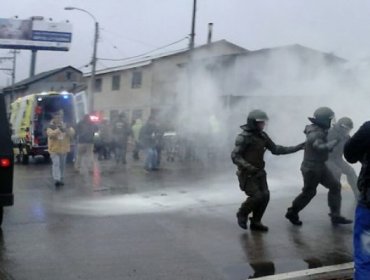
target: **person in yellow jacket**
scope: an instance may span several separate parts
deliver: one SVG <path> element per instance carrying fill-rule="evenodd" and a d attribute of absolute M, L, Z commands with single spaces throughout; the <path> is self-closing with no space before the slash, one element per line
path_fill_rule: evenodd
<path fill-rule="evenodd" d="M 51 157 L 52 163 L 52 176 L 55 182 L 55 186 L 60 186 L 65 185 L 63 181 L 66 159 L 67 154 L 70 152 L 71 139 L 72 139 L 75 133 L 74 129 L 63 122 L 63 111 L 59 111 L 54 114 L 52 121 L 47 129 L 48 143 L 48 151 Z"/>
<path fill-rule="evenodd" d="M 143 126 L 143 123 L 141 119 L 139 118 L 137 119 L 136 119 L 134 124 L 133 124 L 131 128 L 132 130 L 132 135 L 135 143 L 133 144 L 135 145 L 133 151 L 133 159 L 135 160 L 139 160 L 139 153 L 141 148 L 140 144 L 139 135 L 140 137 L 140 132 Z"/>

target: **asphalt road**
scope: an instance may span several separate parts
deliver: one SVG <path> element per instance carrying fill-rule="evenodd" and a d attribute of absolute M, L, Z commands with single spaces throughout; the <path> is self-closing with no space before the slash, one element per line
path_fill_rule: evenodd
<path fill-rule="evenodd" d="M 236 223 L 235 212 L 246 196 L 238 189 L 234 168 L 228 164 L 218 166 L 213 162 L 206 166 L 199 164 L 164 163 L 162 171 L 147 174 L 139 163 L 129 162 L 127 166 L 116 166 L 110 162 L 101 162 L 92 173 L 77 174 L 68 166 L 65 186 L 55 189 L 50 177 L 50 164 L 32 163 L 27 166 L 17 165 L 15 171 L 15 205 L 6 209 L 0 241 L 0 279 L 30 280 L 35 279 L 87 279 L 91 280 L 136 279 L 243 279 L 352 261 L 352 225 L 334 227 L 329 221 L 326 192 L 322 187 L 309 206 L 300 214 L 304 224 L 301 228 L 294 227 L 284 217 L 285 211 L 302 186 L 298 165 L 294 170 L 279 170 L 277 162 L 268 163 L 269 181 L 271 200 L 263 221 L 271 230 L 267 233 L 259 233 L 241 230 Z M 349 188 L 343 188 L 343 214 L 352 218 L 355 205 L 353 196 Z"/>

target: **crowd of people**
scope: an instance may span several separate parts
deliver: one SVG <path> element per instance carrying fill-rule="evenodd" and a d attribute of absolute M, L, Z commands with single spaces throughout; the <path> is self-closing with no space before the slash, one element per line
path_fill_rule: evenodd
<path fill-rule="evenodd" d="M 160 165 L 160 157 L 163 146 L 163 136 L 164 132 L 156 119 L 151 115 L 144 124 L 139 117 L 130 125 L 124 113 L 121 113 L 110 121 L 104 120 L 100 123 L 96 123 L 92 121 L 89 115 L 85 115 L 83 119 L 74 126 L 66 124 L 63 120 L 63 111 L 59 111 L 54 114 L 47 131 L 48 139 L 48 148 L 52 162 L 52 175 L 54 180 L 55 186 L 60 186 L 64 185 L 64 173 L 67 154 L 71 152 L 71 143 L 76 142 L 76 148 L 74 164 L 74 168 L 76 172 L 80 173 L 82 167 L 92 170 L 94 161 L 94 153 L 98 153 L 98 160 L 113 160 L 118 164 L 127 164 L 127 150 L 129 139 L 131 139 L 134 146 L 132 150 L 132 158 L 136 161 L 140 159 L 140 151 L 144 152 L 146 156 L 144 168 L 149 172 L 158 170 Z"/>
<path fill-rule="evenodd" d="M 99 134 L 96 140 L 96 150 L 99 160 L 105 160 L 113 158 L 117 164 L 127 164 L 127 149 L 129 140 L 130 138 L 133 145 L 132 152 L 132 156 L 133 160 L 138 161 L 140 158 L 140 150 L 144 151 L 146 155 L 145 168 L 148 171 L 154 171 L 159 169 L 160 161 L 159 157 L 163 144 L 163 136 L 164 132 L 156 119 L 152 116 L 150 116 L 145 124 L 140 118 L 135 119 L 131 125 L 129 123 L 125 115 L 123 113 L 114 118 L 109 122 L 105 119 L 99 126 Z"/>

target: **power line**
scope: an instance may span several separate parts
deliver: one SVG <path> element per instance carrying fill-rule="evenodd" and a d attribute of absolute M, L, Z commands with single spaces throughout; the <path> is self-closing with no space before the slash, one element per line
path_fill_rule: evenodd
<path fill-rule="evenodd" d="M 105 65 L 105 64 L 98 60 L 97 63 L 98 61 L 98 65 L 99 64 L 105 68 L 107 68 L 109 67 Z"/>
<path fill-rule="evenodd" d="M 88 63 L 86 64 L 85 64 L 79 67 L 76 67 L 76 69 L 81 70 L 84 68 L 90 67 L 88 66 L 91 64 Z"/>
<path fill-rule="evenodd" d="M 185 40 L 186 39 L 188 39 L 188 36 L 185 37 L 181 39 L 171 43 L 157 48 L 147 52 L 135 56 L 118 59 L 108 58 L 98 58 L 99 60 L 112 61 L 122 61 L 129 60 L 134 58 L 138 58 L 154 52 L 168 47 L 176 44 Z"/>
<path fill-rule="evenodd" d="M 103 28 L 100 29 L 104 32 L 104 33 L 114 35 L 116 39 L 118 36 L 121 39 L 132 42 L 139 44 L 144 45 L 147 47 L 155 47 L 154 45 L 147 43 L 146 42 L 131 38 L 127 37 L 122 37 L 122 34 L 113 32 L 111 30 Z"/>

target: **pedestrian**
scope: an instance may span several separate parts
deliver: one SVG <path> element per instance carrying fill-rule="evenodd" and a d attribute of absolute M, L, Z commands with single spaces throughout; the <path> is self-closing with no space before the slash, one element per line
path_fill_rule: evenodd
<path fill-rule="evenodd" d="M 48 151 L 50 155 L 52 162 L 52 175 L 56 187 L 64 185 L 64 175 L 67 152 L 68 154 L 70 151 L 71 141 L 75 133 L 74 129 L 69 125 L 63 122 L 63 118 L 64 114 L 63 111 L 58 111 L 53 114 L 53 117 L 47 129 L 48 143 Z"/>
<path fill-rule="evenodd" d="M 237 137 L 235 143 L 235 147 L 231 155 L 232 160 L 238 169 L 236 173 L 239 181 L 239 188 L 248 196 L 245 202 L 242 203 L 236 216 L 238 224 L 242 229 L 247 229 L 248 216 L 253 212 L 253 217 L 250 218 L 250 229 L 254 231 L 268 231 L 268 227 L 262 224 L 261 220 L 269 202 L 270 196 L 266 178 L 264 155 L 267 148 L 273 154 L 277 155 L 294 153 L 304 148 L 304 143 L 300 144 L 296 146 L 288 147 L 277 145 L 272 141 L 264 130 L 268 118 L 266 113 L 260 110 L 254 110 L 249 113 L 247 120 L 247 124 L 241 126 L 242 131 Z"/>
<path fill-rule="evenodd" d="M 140 132 L 143 126 L 142 120 L 139 118 L 137 119 L 136 119 L 131 129 L 132 129 L 134 144 L 133 154 L 132 155 L 134 160 L 138 160 L 140 159 L 139 155 L 140 149 L 140 142 L 139 140 Z"/>
<path fill-rule="evenodd" d="M 360 194 L 359 195 L 355 215 L 354 234 L 353 238 L 354 250 L 354 280 L 366 280 L 370 279 L 370 153 L 369 155 L 370 147 L 370 121 L 366 121 L 359 129 L 346 143 L 344 147 L 344 156 L 347 161 L 351 163 L 361 162 L 362 167 L 359 176 L 357 185 Z"/>
<path fill-rule="evenodd" d="M 158 170 L 161 163 L 162 153 L 162 151 L 164 148 L 165 143 L 164 138 L 165 131 L 166 129 L 164 124 L 158 124 L 157 122 L 156 144 L 157 158 L 157 168 Z"/>
<path fill-rule="evenodd" d="M 314 113 L 314 117 L 309 119 L 312 124 L 306 126 L 304 132 L 306 135 L 306 142 L 304 152 L 304 156 L 301 168 L 304 184 L 302 191 L 294 200 L 291 207 L 289 207 L 285 216 L 293 225 L 301 226 L 302 222 L 299 218 L 298 213 L 308 205 L 312 198 L 316 195 L 317 187 L 320 184 L 329 189 L 328 196 L 328 202 L 330 210 L 330 216 L 333 224 L 348 224 L 353 222 L 341 215 L 341 184 L 334 176 L 325 163 L 328 159 L 329 154 L 339 142 L 338 138 L 330 141 L 327 141 L 328 131 L 331 126 L 331 122 L 334 117 L 334 113 L 329 107 L 319 107 Z"/>
<path fill-rule="evenodd" d="M 77 144 L 77 152 L 75 164 L 75 171 L 81 172 L 81 165 L 84 161 L 88 171 L 92 171 L 94 162 L 94 134 L 98 131 L 98 127 L 91 121 L 90 117 L 87 113 L 82 120 L 77 124 L 76 128 Z"/>
<path fill-rule="evenodd" d="M 146 151 L 145 169 L 148 171 L 153 171 L 158 170 L 159 166 L 158 156 L 158 152 L 157 148 L 159 143 L 159 131 L 157 123 L 154 117 L 150 116 L 146 124 L 141 129 L 139 138 L 142 146 Z"/>
<path fill-rule="evenodd" d="M 112 133 L 113 140 L 114 144 L 114 149 L 115 159 L 117 164 L 119 163 L 126 164 L 126 156 L 128 139 L 132 134 L 131 128 L 130 127 L 127 121 L 125 113 L 121 113 L 118 117 L 113 124 Z"/>
<path fill-rule="evenodd" d="M 355 171 L 343 158 L 343 152 L 345 143 L 348 141 L 350 132 L 353 128 L 353 123 L 351 119 L 347 117 L 343 117 L 338 120 L 329 130 L 328 135 L 328 141 L 338 139 L 339 143 L 335 146 L 331 153 L 329 153 L 329 158 L 326 164 L 336 179 L 340 182 L 341 176 L 342 174 L 346 175 L 348 184 L 349 184 L 356 198 L 358 197 L 359 193 L 358 194 L 357 182 L 358 178 Z"/>
<path fill-rule="evenodd" d="M 112 128 L 108 120 L 104 119 L 101 124 L 100 126 L 99 133 L 99 145 L 100 145 L 98 153 L 98 159 L 101 160 L 106 159 L 104 160 L 109 160 L 111 156 L 111 152 L 112 132 Z"/>

